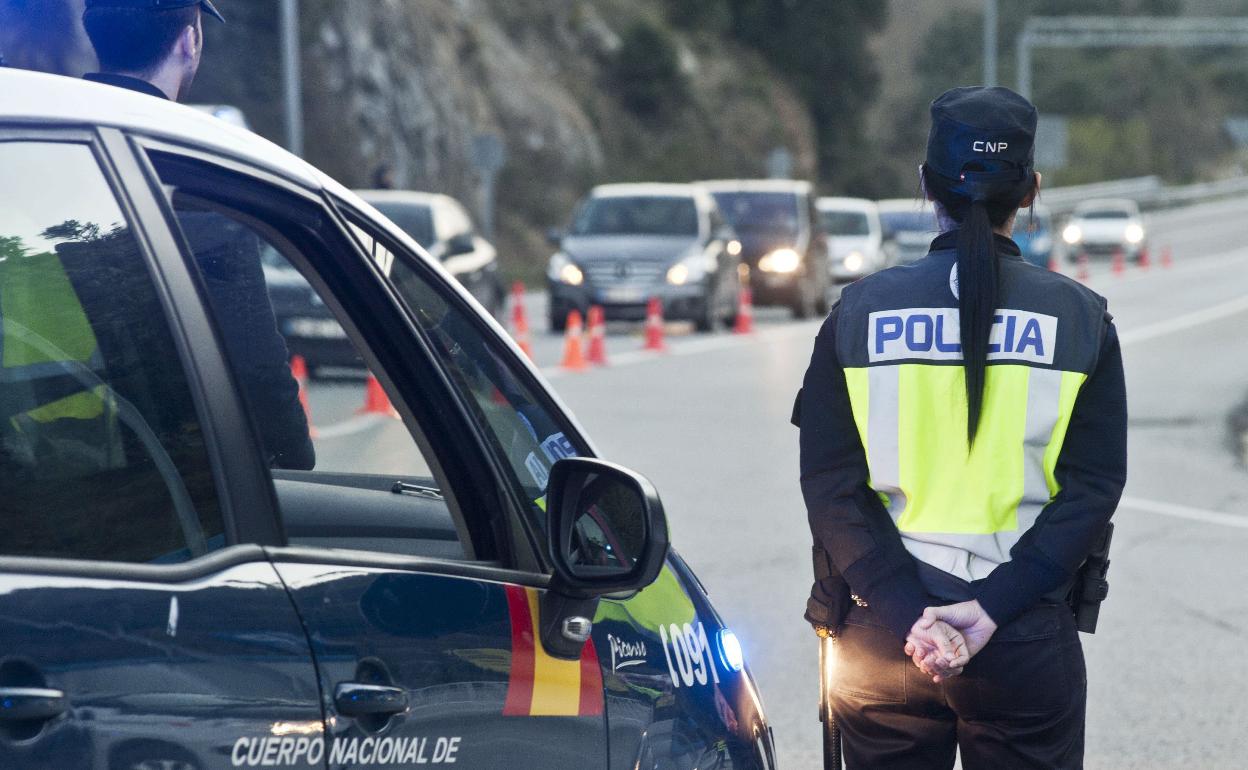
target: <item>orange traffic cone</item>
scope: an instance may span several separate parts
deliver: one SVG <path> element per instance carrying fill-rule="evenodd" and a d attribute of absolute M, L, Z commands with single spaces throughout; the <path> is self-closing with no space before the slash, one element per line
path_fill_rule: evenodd
<path fill-rule="evenodd" d="M 363 406 L 357 410 L 356 414 L 379 414 L 398 419 L 398 414 L 392 405 L 384 389 L 374 375 L 370 373 L 368 379 L 366 387 L 365 402 Z"/>
<path fill-rule="evenodd" d="M 306 388 L 309 376 L 305 358 L 299 355 L 293 355 L 290 362 L 291 377 L 296 381 L 298 388 L 298 399 L 304 411 L 310 438 L 318 438 L 318 432 L 313 424 Z"/>
<path fill-rule="evenodd" d="M 589 309 L 588 318 L 588 332 L 589 340 L 587 356 L 589 363 L 601 366 L 608 365 L 605 340 L 605 314 L 603 308 L 599 306 L 593 306 Z"/>
<path fill-rule="evenodd" d="M 753 316 L 752 289 L 746 284 L 739 291 L 737 312 L 733 330 L 735 334 L 750 334 L 753 330 Z"/>
<path fill-rule="evenodd" d="M 1119 247 L 1114 249 L 1112 259 L 1112 264 L 1111 268 L 1112 272 L 1115 276 L 1120 277 L 1125 274 L 1125 255 L 1123 249 Z"/>
<path fill-rule="evenodd" d="M 1143 246 L 1141 249 L 1137 264 L 1141 270 L 1148 270 L 1151 266 L 1151 257 L 1149 249 L 1147 246 Z"/>
<path fill-rule="evenodd" d="M 581 313 L 577 310 L 573 310 L 568 313 L 565 331 L 565 344 L 564 353 L 561 365 L 565 370 L 574 371 L 584 371 L 588 364 L 584 355 L 582 344 L 583 323 Z"/>
<path fill-rule="evenodd" d="M 1088 254 L 1084 251 L 1080 251 L 1077 256 L 1077 261 L 1078 267 L 1076 277 L 1080 282 L 1086 282 L 1090 279 L 1088 260 Z"/>
<path fill-rule="evenodd" d="M 661 300 L 657 297 L 651 297 L 648 303 L 645 324 L 645 350 L 661 352 L 667 350 L 664 338 L 664 321 Z"/>
<path fill-rule="evenodd" d="M 523 282 L 517 281 L 512 285 L 512 335 L 523 352 L 532 360 L 533 354 L 525 303 L 525 288 Z"/>
<path fill-rule="evenodd" d="M 1173 256 L 1171 247 L 1168 245 L 1162 249 L 1161 266 L 1164 270 L 1170 268 L 1173 264 Z"/>

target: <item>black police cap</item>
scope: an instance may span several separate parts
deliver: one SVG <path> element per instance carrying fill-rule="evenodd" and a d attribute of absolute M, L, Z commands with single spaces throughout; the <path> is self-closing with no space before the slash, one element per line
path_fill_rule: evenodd
<path fill-rule="evenodd" d="M 1032 172 L 1034 165 L 1034 141 L 1038 119 L 1036 108 L 1025 98 L 1005 87 L 962 87 L 948 90 L 931 103 L 931 127 L 928 141 L 926 161 L 929 168 L 943 176 L 961 182 L 956 189 L 974 198 L 981 198 L 993 189 L 1021 181 Z"/>
<path fill-rule="evenodd" d="M 164 10 L 184 8 L 199 5 L 204 12 L 224 23 L 225 19 L 210 0 L 86 0 L 85 7 L 89 10 L 93 8 L 120 8 L 156 10 Z"/>

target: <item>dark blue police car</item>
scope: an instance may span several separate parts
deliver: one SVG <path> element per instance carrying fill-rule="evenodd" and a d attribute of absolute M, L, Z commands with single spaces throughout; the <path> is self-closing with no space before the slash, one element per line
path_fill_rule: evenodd
<path fill-rule="evenodd" d="M 739 649 L 687 566 L 669 549 L 663 507 L 645 479 L 599 459 L 582 430 L 487 313 L 404 233 L 345 189 L 262 139 L 191 110 L 138 94 L 46 75 L 0 70 L 0 517 L 0 766 L 19 769 L 304 767 L 635 768 L 774 768 L 771 733 Z M 307 278 L 384 387 L 398 417 L 364 415 L 309 439 L 268 301 L 259 255 L 271 247 Z"/>

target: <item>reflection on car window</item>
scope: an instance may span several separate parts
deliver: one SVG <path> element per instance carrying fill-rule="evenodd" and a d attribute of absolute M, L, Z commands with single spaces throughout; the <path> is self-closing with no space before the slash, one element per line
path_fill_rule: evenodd
<path fill-rule="evenodd" d="M 579 236 L 613 235 L 696 236 L 698 232 L 698 218 L 696 206 L 692 198 L 668 196 L 611 196 L 591 199 L 580 209 L 571 229 L 571 234 Z"/>
<path fill-rule="evenodd" d="M 0 554 L 134 562 L 180 562 L 224 545 L 223 528 L 202 433 L 175 345 L 137 244 L 89 148 L 78 144 L 0 143 L 0 168 L 5 168 L 5 184 L 0 189 L 0 502 L 6 517 L 0 532 Z"/>
<path fill-rule="evenodd" d="M 534 520 L 544 529 L 547 485 L 551 466 L 558 460 L 583 454 L 585 449 L 574 444 L 567 427 L 522 380 L 496 340 L 490 339 L 464 308 L 450 303 L 450 292 L 440 292 L 403 258 L 398 258 L 360 222 L 353 228 L 368 252 L 372 254 L 432 342 L 434 351 L 481 424 L 496 453 L 504 460 L 519 493 L 530 505 Z"/>

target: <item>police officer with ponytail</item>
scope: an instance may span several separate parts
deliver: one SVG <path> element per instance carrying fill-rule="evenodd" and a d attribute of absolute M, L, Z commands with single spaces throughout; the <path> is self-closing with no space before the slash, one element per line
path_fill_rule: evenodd
<path fill-rule="evenodd" d="M 1023 226 L 1041 184 L 1032 162 L 1037 110 L 1009 89 L 972 87 L 950 90 L 935 100 L 921 186 L 937 209 L 942 231 L 923 260 L 876 274 L 847 287 L 819 333 L 799 401 L 801 481 L 815 543 L 816 581 L 806 617 L 835 635 L 835 661 L 830 672 L 830 699 L 848 768 L 951 768 L 958 748 L 964 768 L 1082 767 L 1087 678 L 1074 614 L 1067 601 L 1118 503 L 1126 477 L 1126 399 L 1119 341 L 1104 299 L 1075 281 L 1024 262 L 1010 234 Z M 941 638 L 952 640 L 958 655 L 942 654 Z"/>

